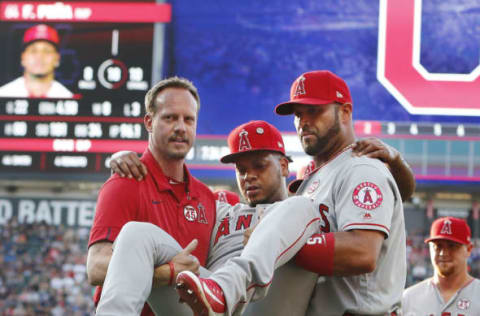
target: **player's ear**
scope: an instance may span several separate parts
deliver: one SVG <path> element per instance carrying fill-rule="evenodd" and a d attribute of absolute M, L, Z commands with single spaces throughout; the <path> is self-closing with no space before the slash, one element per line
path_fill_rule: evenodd
<path fill-rule="evenodd" d="M 353 109 L 352 104 L 348 103 L 344 103 L 346 104 L 338 105 L 339 117 L 340 121 L 345 124 L 350 124 L 352 120 L 352 111 Z"/>
<path fill-rule="evenodd" d="M 55 58 L 55 60 L 54 67 L 57 68 L 60 66 L 60 55 L 57 51 Z"/>
<path fill-rule="evenodd" d="M 283 155 L 279 157 L 279 160 L 281 168 L 282 176 L 284 177 L 288 177 L 289 175 L 289 163 L 288 159 L 284 156 Z"/>
<path fill-rule="evenodd" d="M 20 62 L 22 67 L 25 68 L 24 61 L 24 54 L 25 54 L 23 51 L 20 57 Z"/>
<path fill-rule="evenodd" d="M 152 126 L 153 114 L 151 113 L 146 113 L 144 117 L 144 125 L 147 131 L 147 132 L 151 133 L 152 131 Z"/>

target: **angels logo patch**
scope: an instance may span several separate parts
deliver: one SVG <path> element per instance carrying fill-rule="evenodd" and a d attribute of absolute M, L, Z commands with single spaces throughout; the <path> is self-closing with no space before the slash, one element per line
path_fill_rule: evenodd
<path fill-rule="evenodd" d="M 368 210 L 372 210 L 378 207 L 382 204 L 383 200 L 383 196 L 380 189 L 376 184 L 369 182 L 363 182 L 356 186 L 353 192 L 352 197 L 353 203 L 358 207 Z"/>
<path fill-rule="evenodd" d="M 196 210 L 193 206 L 189 205 L 188 205 L 184 207 L 184 215 L 187 220 L 191 222 L 195 221 L 197 219 L 198 215 Z"/>
<path fill-rule="evenodd" d="M 470 300 L 466 299 L 459 299 L 457 303 L 457 307 L 462 310 L 467 310 L 470 306 Z"/>

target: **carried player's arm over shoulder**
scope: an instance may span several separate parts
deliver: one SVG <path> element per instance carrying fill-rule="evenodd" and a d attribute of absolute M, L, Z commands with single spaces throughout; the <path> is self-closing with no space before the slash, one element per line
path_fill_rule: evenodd
<path fill-rule="evenodd" d="M 109 163 L 112 173 L 116 173 L 123 177 L 134 178 L 140 181 L 145 177 L 148 172 L 146 167 L 140 160 L 136 152 L 130 151 L 121 151 L 113 154 L 111 158 Z"/>
<path fill-rule="evenodd" d="M 409 165 L 395 148 L 386 144 L 377 138 L 370 137 L 358 140 L 354 143 L 353 152 L 358 155 L 365 155 L 371 158 L 379 159 L 385 163 L 386 163 L 396 182 L 400 192 L 403 201 L 407 200 L 411 197 L 415 190 L 416 185 L 414 173 L 413 172 Z"/>

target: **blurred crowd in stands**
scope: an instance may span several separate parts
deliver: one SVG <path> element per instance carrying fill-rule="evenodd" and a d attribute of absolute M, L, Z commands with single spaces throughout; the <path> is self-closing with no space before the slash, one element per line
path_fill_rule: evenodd
<path fill-rule="evenodd" d="M 65 315 L 74 316 L 84 316 L 93 314 L 92 288 L 86 280 L 86 248 L 89 232 L 89 228 L 71 228 L 40 224 L 20 224 L 14 220 L 0 227 L 0 316 L 48 315 L 59 316 Z"/>
<path fill-rule="evenodd" d="M 58 316 L 80 316 L 93 315 L 94 307 L 92 301 L 93 288 L 88 283 L 86 279 L 86 248 L 89 232 L 88 228 L 74 228 L 41 224 L 20 224 L 14 220 L 0 227 L 0 316 L 11 316 L 49 315 Z M 423 242 L 425 237 L 422 233 L 412 232 L 407 239 L 407 248 L 408 268 L 407 287 L 432 275 L 432 271 L 428 248 Z M 470 260 L 470 272 L 475 278 L 480 278 L 480 243 L 477 239 Z"/>

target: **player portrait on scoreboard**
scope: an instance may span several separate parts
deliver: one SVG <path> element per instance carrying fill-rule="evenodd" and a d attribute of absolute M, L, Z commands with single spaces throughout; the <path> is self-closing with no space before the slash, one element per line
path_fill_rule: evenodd
<path fill-rule="evenodd" d="M 23 69 L 23 75 L 8 83 L 0 87 L 0 97 L 18 97 L 41 98 L 72 98 L 74 94 L 61 83 L 55 79 L 55 70 L 60 66 L 61 58 L 58 48 L 60 40 L 57 30 L 50 26 L 43 24 L 37 24 L 27 29 L 23 35 L 22 50 L 20 58 L 20 62 Z"/>

